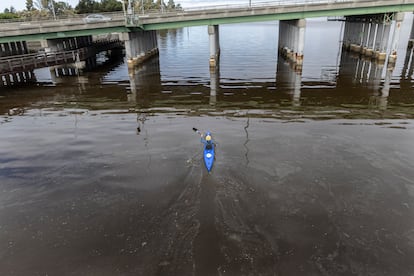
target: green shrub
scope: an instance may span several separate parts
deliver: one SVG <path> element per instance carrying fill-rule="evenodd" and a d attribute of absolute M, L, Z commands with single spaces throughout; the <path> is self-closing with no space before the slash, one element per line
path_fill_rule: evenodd
<path fill-rule="evenodd" d="M 12 13 L 0 13 L 0 19 L 13 19 L 18 18 L 20 17 L 16 14 Z"/>

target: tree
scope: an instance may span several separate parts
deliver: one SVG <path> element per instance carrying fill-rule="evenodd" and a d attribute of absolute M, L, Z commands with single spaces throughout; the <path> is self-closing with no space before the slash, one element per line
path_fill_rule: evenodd
<path fill-rule="evenodd" d="M 5 8 L 4 11 L 5 14 L 9 13 L 12 14 L 16 14 L 16 9 L 12 6 L 9 8 Z"/>
<path fill-rule="evenodd" d="M 164 0 L 137 0 L 139 1 L 135 1 L 135 5 L 134 6 L 136 11 L 149 10 L 153 9 L 154 10 L 168 10 L 166 11 L 180 10 L 182 9 L 180 4 L 175 5 L 174 0 L 168 0 L 168 4 L 165 4 Z M 143 3 L 143 8 L 142 6 Z"/>
<path fill-rule="evenodd" d="M 29 11 L 33 10 L 34 9 L 34 5 L 33 0 L 26 0 L 26 10 Z"/>
<path fill-rule="evenodd" d="M 55 13 L 57 15 L 61 15 L 73 13 L 73 9 L 68 3 L 60 1 L 61 2 L 56 2 L 54 3 Z"/>
<path fill-rule="evenodd" d="M 9 8 L 4 9 L 4 13 L 0 13 L 0 19 L 10 19 L 19 18 L 19 14 L 17 14 L 15 8 L 12 6 Z"/>
<path fill-rule="evenodd" d="M 107 12 L 122 11 L 122 3 L 121 3 L 116 0 L 102 0 L 99 6 L 100 11 L 103 12 Z"/>
<path fill-rule="evenodd" d="M 169 9 L 170 10 L 175 9 L 175 5 L 174 0 L 168 0 L 167 9 Z"/>
<path fill-rule="evenodd" d="M 91 13 L 100 11 L 99 8 L 99 3 L 96 2 L 92 0 L 80 0 L 78 4 L 75 8 L 75 11 L 80 14 L 87 13 Z"/>
<path fill-rule="evenodd" d="M 76 13 L 81 14 L 85 13 L 106 12 L 123 11 L 123 4 L 117 0 L 101 0 L 101 3 L 94 0 L 80 0 L 77 6 L 75 7 Z M 168 5 L 165 4 L 164 0 L 131 0 L 133 7 L 137 13 L 141 12 L 143 10 L 170 10 L 181 9 L 181 5 L 175 5 L 174 0 L 168 0 Z M 123 0 L 126 8 L 128 4 L 128 0 Z M 39 1 L 49 1 L 47 0 L 36 0 Z"/>

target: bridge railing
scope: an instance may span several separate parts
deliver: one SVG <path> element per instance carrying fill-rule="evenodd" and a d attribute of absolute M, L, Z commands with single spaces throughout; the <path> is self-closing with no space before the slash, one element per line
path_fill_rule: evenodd
<path fill-rule="evenodd" d="M 161 8 L 159 9 L 155 9 L 135 10 L 133 17 L 135 18 L 157 16 L 170 16 L 184 14 L 190 14 L 207 11 L 209 12 L 216 11 L 218 12 L 228 10 L 264 8 L 279 7 L 303 6 L 320 5 L 349 4 L 351 5 L 356 4 L 361 5 L 365 4 L 370 5 L 375 5 L 376 0 L 282 0 L 266 1 L 244 0 L 229 4 L 211 4 L 206 1 L 206 4 L 198 5 L 193 5 L 174 10 Z M 25 17 L 16 19 L 0 20 L 0 23 L 14 23 L 23 22 L 23 26 L 27 21 L 27 24 L 38 22 L 53 21 L 58 21 L 63 22 L 68 21 L 80 21 L 90 14 L 71 14 L 67 15 L 54 17 Z M 108 13 L 100 13 L 106 16 L 116 20 L 124 19 L 127 23 L 127 18 L 132 16 L 122 12 L 110 12 Z M 401 0 L 384 0 L 380 2 L 388 2 L 393 5 L 402 5 L 413 1 Z"/>
<path fill-rule="evenodd" d="M 31 54 L 8 56 L 10 57 L 0 57 L 0 75 L 11 73 L 18 71 L 23 71 L 34 70 L 32 69 L 62 64 L 75 62 L 82 53 L 78 50 L 71 50 L 73 51 L 55 52 L 48 52 Z"/>
<path fill-rule="evenodd" d="M 140 14 L 155 14 L 187 12 L 195 12 L 207 10 L 226 10 L 235 9 L 252 8 L 275 7 L 283 6 L 286 7 L 291 6 L 321 4 L 351 3 L 353 2 L 358 3 L 369 2 L 373 3 L 377 0 L 285 0 L 263 1 L 246 0 L 242 1 L 239 1 L 235 3 L 219 4 L 210 4 L 207 2 L 203 5 L 194 5 L 175 10 L 170 10 L 154 9 L 141 11 L 135 13 Z M 398 4 L 406 2 L 403 0 L 389 0 L 390 3 L 394 3 Z"/>
<path fill-rule="evenodd" d="M 174 10 L 153 9 L 141 11 L 136 11 L 135 13 L 139 18 L 172 16 L 191 15 L 228 11 L 235 11 L 239 10 L 242 11 L 267 8 L 286 8 L 303 6 L 304 8 L 319 5 L 331 5 L 333 8 L 336 4 L 342 8 L 346 5 L 347 7 L 352 7 L 356 5 L 369 6 L 373 6 L 377 4 L 378 0 L 282 0 L 266 1 L 244 0 L 235 3 L 219 4 L 211 4 L 207 3 L 202 5 L 194 5 Z M 388 3 L 394 5 L 406 4 L 407 1 L 413 2 L 410 0 L 382 0 L 381 3 Z"/>

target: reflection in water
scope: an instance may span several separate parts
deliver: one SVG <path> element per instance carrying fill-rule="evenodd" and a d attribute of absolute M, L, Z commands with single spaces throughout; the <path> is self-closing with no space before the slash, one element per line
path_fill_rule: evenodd
<path fill-rule="evenodd" d="M 407 48 L 402 71 L 401 76 L 401 87 L 409 89 L 411 87 L 412 83 L 411 83 L 413 78 L 414 66 L 413 55 L 414 49 L 412 46 L 411 48 Z"/>
<path fill-rule="evenodd" d="M 393 71 L 369 60 L 361 59 L 344 51 L 341 56 L 337 75 L 322 75 L 320 80 L 302 80 L 301 73 L 295 71 L 289 64 L 281 59 L 277 61 L 275 82 L 253 82 L 248 83 L 220 78 L 220 66 L 210 72 L 210 81 L 178 81 L 162 80 L 159 59 L 155 58 L 143 65 L 127 72 L 128 83 L 106 80 L 105 85 L 101 84 L 102 76 L 123 66 L 123 60 L 112 60 L 102 66 L 99 70 L 76 76 L 76 82 L 70 77 L 58 77 L 54 84 L 59 87 L 59 94 L 52 86 L 43 88 L 42 98 L 50 94 L 56 105 L 69 106 L 65 102 L 68 97 L 72 98 L 71 102 L 76 103 L 76 107 L 94 108 L 98 107 L 108 109 L 118 106 L 119 108 L 156 109 L 165 111 L 184 112 L 193 111 L 210 114 L 212 105 L 216 108 L 215 115 L 219 111 L 231 116 L 245 116 L 243 110 L 247 110 L 250 115 L 257 113 L 266 116 L 285 118 L 344 117 L 355 116 L 359 118 L 369 118 L 380 115 L 374 112 L 375 108 L 388 111 L 380 116 L 393 117 L 395 113 L 411 116 L 413 112 L 406 106 L 413 100 L 408 78 L 401 78 L 401 90 L 393 90 L 399 87 L 393 84 Z M 37 101 L 39 95 L 34 88 L 21 89 L 7 92 L 0 104 L 0 108 L 6 113 L 11 109 L 16 107 L 15 101 L 23 106 Z M 405 66 L 405 73 L 412 69 L 411 63 Z M 51 105 L 46 100 L 38 104 Z M 386 107 L 390 102 L 394 104 L 391 109 Z M 290 114 L 283 111 L 291 109 Z M 112 99 L 119 99 L 115 104 Z M 99 85 L 100 89 L 93 89 Z M 20 90 L 25 96 L 21 96 Z"/>
<path fill-rule="evenodd" d="M 9 74 L 1 75 L 0 76 L 0 88 L 5 90 L 6 89 L 12 89 L 9 87 L 13 86 L 26 85 L 31 85 L 35 84 L 37 80 L 33 70 L 29 70 L 31 71 L 18 72 Z"/>
<path fill-rule="evenodd" d="M 216 104 L 217 98 L 217 92 L 219 91 L 220 85 L 220 71 L 219 64 L 218 66 L 210 67 L 210 105 L 214 106 Z"/>
<path fill-rule="evenodd" d="M 246 135 L 245 142 L 244 141 L 243 145 L 246 151 L 245 154 L 246 164 L 244 165 L 248 166 L 249 164 L 249 149 L 247 145 L 249 141 L 249 134 L 248 129 L 250 125 L 250 118 L 247 113 L 246 115 L 247 119 L 246 121 L 246 125 L 244 126 L 244 130 Z"/>
<path fill-rule="evenodd" d="M 150 94 L 160 94 L 164 93 L 163 89 L 161 85 L 161 79 L 160 72 L 159 59 L 156 57 L 149 60 L 145 63 L 139 66 L 132 69 L 128 69 L 129 78 L 130 82 L 130 93 L 127 99 L 131 102 L 139 103 L 142 108 L 151 106 L 150 99 Z"/>
<path fill-rule="evenodd" d="M 292 106 L 300 106 L 301 89 L 302 81 L 301 71 L 295 70 L 295 65 L 283 60 L 282 58 L 279 58 L 277 63 L 276 80 L 276 85 L 281 84 L 285 85 L 279 88 L 283 89 L 284 93 L 291 95 Z"/>
<path fill-rule="evenodd" d="M 391 77 L 392 75 L 392 70 L 388 70 L 390 69 L 386 70 L 386 74 L 382 89 L 381 90 L 381 94 L 379 95 L 378 104 L 379 108 L 383 110 L 387 108 L 389 94 Z"/>

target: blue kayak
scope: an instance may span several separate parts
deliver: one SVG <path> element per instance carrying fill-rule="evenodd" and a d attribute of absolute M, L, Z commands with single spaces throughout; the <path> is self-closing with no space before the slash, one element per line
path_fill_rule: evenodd
<path fill-rule="evenodd" d="M 204 145 L 204 153 L 203 151 L 204 161 L 205 165 L 209 173 L 211 170 L 214 162 L 215 156 L 215 148 L 214 143 L 208 143 Z"/>

